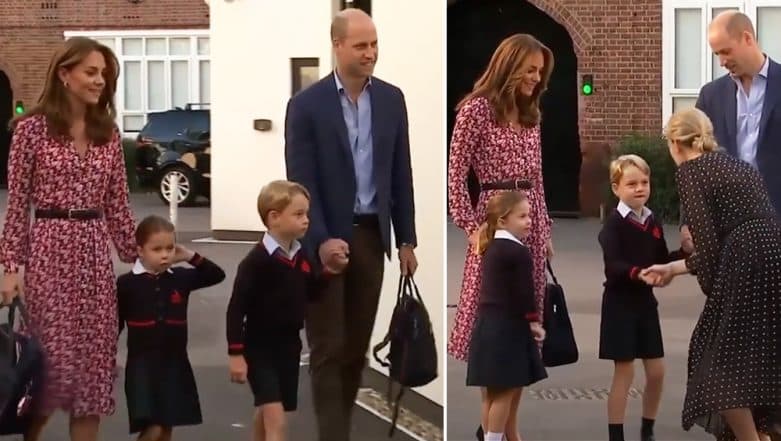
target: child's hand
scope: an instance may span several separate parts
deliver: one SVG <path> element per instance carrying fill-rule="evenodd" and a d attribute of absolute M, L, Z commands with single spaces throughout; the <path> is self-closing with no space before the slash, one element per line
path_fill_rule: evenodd
<path fill-rule="evenodd" d="M 175 246 L 175 253 L 173 259 L 174 263 L 182 262 L 186 262 L 190 260 L 195 255 L 194 251 L 190 250 L 182 245 L 177 243 Z"/>
<path fill-rule="evenodd" d="M 671 283 L 674 276 L 672 268 L 669 264 L 656 264 L 641 271 L 639 276 L 640 278 L 653 286 L 660 287 L 664 287 Z"/>
<path fill-rule="evenodd" d="M 349 258 L 347 254 L 342 252 L 332 252 L 326 262 L 324 262 L 324 266 L 327 271 L 333 274 L 339 274 L 343 272 L 349 262 Z"/>
<path fill-rule="evenodd" d="M 544 340 L 546 335 L 545 331 L 540 322 L 532 322 L 529 324 L 533 336 L 536 342 L 540 342 Z"/>
<path fill-rule="evenodd" d="M 638 277 L 641 280 L 648 285 L 653 286 L 659 286 L 662 278 L 658 275 L 653 273 L 649 273 L 641 272 Z"/>
<path fill-rule="evenodd" d="M 229 357 L 229 368 L 230 372 L 231 382 L 242 384 L 247 381 L 247 366 L 246 361 L 243 355 L 233 355 Z"/>

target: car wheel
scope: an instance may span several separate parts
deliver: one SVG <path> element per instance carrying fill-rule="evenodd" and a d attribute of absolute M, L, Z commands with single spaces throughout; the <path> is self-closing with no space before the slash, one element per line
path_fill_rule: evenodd
<path fill-rule="evenodd" d="M 174 176 L 178 176 L 178 196 L 177 201 L 179 205 L 186 206 L 194 204 L 197 195 L 197 191 L 193 171 L 187 167 L 181 166 L 174 166 L 163 171 L 158 183 L 158 194 L 163 202 L 169 205 L 172 199 L 172 183 Z"/>

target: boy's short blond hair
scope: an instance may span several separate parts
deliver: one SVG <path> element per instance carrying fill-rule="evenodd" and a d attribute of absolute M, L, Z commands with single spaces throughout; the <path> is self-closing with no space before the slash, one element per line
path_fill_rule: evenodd
<path fill-rule="evenodd" d="M 618 184 L 623 176 L 626 169 L 631 166 L 636 167 L 649 177 L 651 173 L 649 165 L 642 157 L 634 154 L 621 155 L 610 163 L 610 180 L 611 184 Z"/>
<path fill-rule="evenodd" d="M 302 185 L 295 182 L 284 180 L 276 180 L 269 183 L 262 188 L 257 199 L 257 209 L 263 223 L 268 227 L 267 221 L 269 213 L 273 211 L 281 212 L 288 206 L 296 195 L 304 195 L 309 201 L 310 197 L 310 192 Z"/>

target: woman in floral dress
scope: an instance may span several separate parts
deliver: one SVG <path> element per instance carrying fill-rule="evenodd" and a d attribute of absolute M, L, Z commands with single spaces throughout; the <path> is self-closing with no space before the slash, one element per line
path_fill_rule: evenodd
<path fill-rule="evenodd" d="M 516 34 L 503 40 L 494 53 L 484 74 L 475 84 L 473 91 L 460 103 L 452 136 L 448 173 L 448 186 L 451 215 L 456 226 L 465 231 L 469 239 L 460 298 L 453 328 L 448 345 L 448 352 L 458 360 L 466 360 L 480 289 L 480 257 L 473 249 L 477 233 L 484 221 L 486 203 L 497 191 L 517 189 L 517 180 L 531 181 L 533 188 L 528 195 L 531 206 L 532 232 L 527 241 L 534 257 L 534 278 L 538 310 L 542 313 L 546 278 L 545 259 L 552 255 L 551 232 L 551 220 L 548 215 L 543 189 L 539 106 L 540 96 L 546 88 L 553 66 L 552 52 L 529 34 Z M 477 206 L 473 209 L 467 188 L 467 174 L 471 166 L 474 170 L 482 187 Z M 508 440 L 514 441 L 516 434 L 515 422 L 512 418 L 507 431 Z"/>
<path fill-rule="evenodd" d="M 115 408 L 112 392 L 115 375 L 118 326 L 115 276 L 112 265 L 110 245 L 112 240 L 122 261 L 131 262 L 135 259 L 134 221 L 130 210 L 122 147 L 114 121 L 116 114 L 113 101 L 118 73 L 118 61 L 108 48 L 88 38 L 72 38 L 56 53 L 49 68 L 44 90 L 37 106 L 15 123 L 9 161 L 7 214 L 0 243 L 0 263 L 5 268 L 1 291 L 6 302 L 19 293 L 19 268 L 24 267 L 24 296 L 31 318 L 30 330 L 42 341 L 47 357 L 45 387 L 35 408 L 38 419 L 24 439 L 37 441 L 52 411 L 63 409 L 71 414 L 70 434 L 73 441 L 96 441 L 100 417 L 112 414 Z"/>

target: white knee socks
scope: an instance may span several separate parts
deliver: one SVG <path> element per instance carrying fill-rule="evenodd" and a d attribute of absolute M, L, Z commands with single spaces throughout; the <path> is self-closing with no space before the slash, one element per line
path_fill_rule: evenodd
<path fill-rule="evenodd" d="M 485 437 L 485 441 L 503 441 L 504 434 L 502 433 L 488 432 Z"/>

